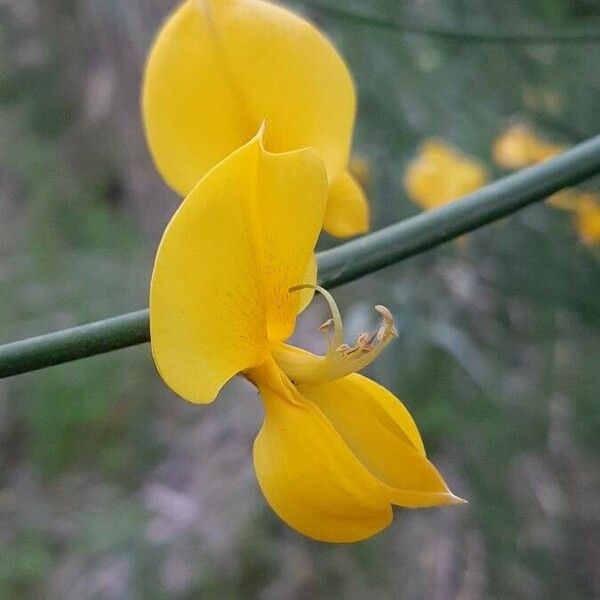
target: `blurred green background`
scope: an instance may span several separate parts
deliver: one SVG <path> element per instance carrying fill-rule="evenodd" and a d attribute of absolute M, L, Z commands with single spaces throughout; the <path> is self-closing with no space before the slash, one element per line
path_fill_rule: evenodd
<path fill-rule="evenodd" d="M 467 507 L 398 512 L 392 527 L 367 542 L 344 547 L 308 541 L 279 522 L 258 493 L 251 465 L 251 445 L 261 419 L 261 405 L 253 389 L 235 380 L 211 407 L 190 406 L 169 392 L 155 373 L 147 345 L 0 381 L 0 598 L 101 599 L 433 599 L 588 599 L 600 597 L 600 274 L 598 250 L 581 244 L 566 213 L 540 204 L 469 236 L 467 244 L 452 243 L 335 291 L 350 334 L 374 325 L 374 303 L 389 305 L 399 321 L 400 337 L 369 372 L 397 393 L 413 413 L 433 459 L 456 492 L 470 501 Z M 158 178 L 144 144 L 138 108 L 141 70 L 153 33 L 174 3 L 167 0 L 0 0 L 0 341 L 8 341 L 144 307 L 153 257 L 162 229 L 179 201 Z M 486 43 L 389 30 L 319 9 L 316 1 L 293 3 L 335 39 L 354 73 L 360 98 L 354 150 L 371 162 L 370 198 L 375 229 L 417 213 L 402 187 L 402 172 L 424 138 L 437 135 L 486 163 L 495 177 L 503 174 L 490 163 L 492 140 L 515 120 L 524 121 L 554 142 L 573 144 L 600 131 L 600 42 Z M 600 8 L 597 0 L 476 0 L 354 1 L 328 0 L 330 6 L 402 22 L 463 30 L 520 31 L 599 30 Z M 302 340 L 311 345 L 326 309 L 317 302 L 302 322 Z M 598 190 L 598 180 L 581 187 Z M 322 248 L 338 242 L 324 238 Z"/>

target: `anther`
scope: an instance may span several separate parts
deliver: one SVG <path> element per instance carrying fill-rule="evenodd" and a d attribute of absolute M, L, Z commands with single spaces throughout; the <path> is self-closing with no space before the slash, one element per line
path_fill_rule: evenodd
<path fill-rule="evenodd" d="M 377 331 L 373 331 L 369 336 L 367 341 L 368 345 L 372 347 L 374 341 L 377 339 L 378 333 Z"/>
<path fill-rule="evenodd" d="M 334 319 L 330 318 L 325 321 L 319 326 L 318 330 L 323 333 L 327 333 L 328 332 L 330 327 L 333 323 L 333 320 Z"/>
<path fill-rule="evenodd" d="M 364 351 L 368 351 L 372 349 L 372 346 L 370 342 L 371 336 L 366 333 L 361 333 L 357 338 L 356 345 L 360 350 Z"/>

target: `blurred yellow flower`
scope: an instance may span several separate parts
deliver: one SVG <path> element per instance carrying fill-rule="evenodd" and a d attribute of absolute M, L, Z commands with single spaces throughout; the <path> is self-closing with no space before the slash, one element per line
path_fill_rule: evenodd
<path fill-rule="evenodd" d="M 510 127 L 495 140 L 492 151 L 493 160 L 503 168 L 511 170 L 521 169 L 554 157 L 561 153 L 567 148 L 563 145 L 550 143 L 540 138 L 528 127 L 522 124 L 518 124 Z"/>
<path fill-rule="evenodd" d="M 160 31 L 149 54 L 143 85 L 142 108 L 147 140 L 158 169 L 169 185 L 184 197 L 189 193 L 202 176 L 232 152 L 250 140 L 264 121 L 268 124 L 265 140 L 266 147 L 273 153 L 311 147 L 320 154 L 325 164 L 330 188 L 324 228 L 335 235 L 354 235 L 367 231 L 369 223 L 368 206 L 363 191 L 347 169 L 356 108 L 355 92 L 350 73 L 334 46 L 311 24 L 284 8 L 259 0 L 185 0 L 171 15 Z"/>
<path fill-rule="evenodd" d="M 409 198 L 421 207 L 426 210 L 438 207 L 476 190 L 487 183 L 488 177 L 486 170 L 479 162 L 463 154 L 451 146 L 440 140 L 431 139 L 426 141 L 421 147 L 419 155 L 411 161 L 404 175 L 404 184 Z"/>
<path fill-rule="evenodd" d="M 566 188 L 553 194 L 547 198 L 547 203 L 551 205 L 552 207 L 563 210 L 575 210 L 581 194 L 576 188 Z"/>
<path fill-rule="evenodd" d="M 581 192 L 579 196 L 575 210 L 575 225 L 581 240 L 588 245 L 600 245 L 600 195 L 588 192 Z"/>
<path fill-rule="evenodd" d="M 326 168 L 318 152 L 308 149 L 276 154 L 265 151 L 261 133 L 221 162 L 201 180 L 183 202 L 166 229 L 157 254 L 150 291 L 151 350 L 160 375 L 175 392 L 193 403 L 211 403 L 227 380 L 239 373 L 257 386 L 263 401 L 266 416 L 254 444 L 254 465 L 259 484 L 269 504 L 284 521 L 307 536 L 330 542 L 349 542 L 365 539 L 392 522 L 392 505 L 415 507 L 461 503 L 426 457 L 421 437 L 407 409 L 386 389 L 355 372 L 370 364 L 396 335 L 392 316 L 385 307 L 375 307 L 384 319 L 381 327 L 371 334 L 361 334 L 353 347 L 344 343 L 341 318 L 331 295 L 315 285 L 315 269 L 311 262 L 324 213 L 328 189 Z M 329 338 L 327 355 L 318 356 L 284 343 L 293 332 L 298 314 L 318 288 L 330 305 L 332 317 L 320 328 Z"/>
<path fill-rule="evenodd" d="M 600 194 L 594 192 L 580 191 L 572 188 L 568 188 L 554 194 L 548 198 L 548 203 L 555 208 L 565 210 L 573 213 L 573 221 L 575 229 L 578 231 L 579 237 L 584 243 L 591 246 L 600 244 Z"/>

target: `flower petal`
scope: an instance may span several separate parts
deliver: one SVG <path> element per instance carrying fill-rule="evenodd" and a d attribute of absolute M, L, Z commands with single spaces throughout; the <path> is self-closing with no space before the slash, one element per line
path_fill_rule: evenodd
<path fill-rule="evenodd" d="M 407 507 L 420 507 L 460 503 L 460 499 L 453 495 L 436 469 L 426 458 L 418 431 L 408 412 L 388 390 L 361 375 L 354 374 L 330 383 L 317 386 L 299 385 L 299 391 L 319 408 L 339 433 L 357 457 L 389 490 L 389 500 L 395 504 Z"/>
<path fill-rule="evenodd" d="M 268 502 L 281 519 L 300 532 L 318 540 L 332 542 L 352 542 L 368 538 L 387 526 L 392 521 L 392 510 L 383 487 L 361 464 L 318 408 L 302 398 L 288 381 L 277 380 L 277 374 L 268 377 L 250 376 L 258 383 L 265 407 L 265 420 L 254 444 L 254 464 L 259 484 Z M 271 373 L 276 373 L 279 369 L 273 368 Z"/>
<path fill-rule="evenodd" d="M 387 389 L 370 379 L 359 374 L 352 374 L 340 382 L 343 387 L 351 389 L 351 395 L 357 400 L 385 427 L 393 434 L 402 438 L 407 438 L 418 453 L 425 457 L 425 448 L 419 431 L 410 413 L 403 403 Z"/>
<path fill-rule="evenodd" d="M 339 175 L 347 161 L 355 113 L 355 94 L 351 77 L 342 59 L 327 39 L 305 20 L 278 6 L 258 0 L 187 0 L 176 9 L 161 30 L 150 53 L 145 74 L 142 103 L 147 138 L 159 170 L 170 185 L 184 196 L 209 169 L 251 138 L 264 120 L 268 123 L 266 146 L 277 153 L 311 146 L 323 156 L 331 182 Z"/>
<path fill-rule="evenodd" d="M 348 171 L 344 171 L 331 185 L 325 214 L 323 227 L 330 234 L 339 237 L 348 237 L 367 232 L 369 228 L 369 207 L 365 194 L 360 186 Z"/>
<path fill-rule="evenodd" d="M 271 342 L 283 341 L 292 334 L 302 301 L 306 301 L 306 296 L 296 293 L 290 293 L 290 288 L 305 282 L 305 276 L 316 277 L 316 270 L 312 273 L 310 261 L 314 260 L 314 250 L 321 228 L 328 190 L 327 177 L 323 162 L 317 153 L 310 149 L 278 154 L 272 154 L 261 148 L 260 168 L 258 172 L 256 204 L 252 214 L 260 242 L 259 259 L 262 271 L 267 317 L 268 337 Z"/>
<path fill-rule="evenodd" d="M 422 146 L 419 155 L 409 163 L 404 176 L 404 184 L 409 198 L 425 210 L 436 208 L 474 191 L 485 185 L 488 180 L 487 170 L 476 160 L 466 155 L 440 140 L 431 139 L 426 141 Z"/>
<path fill-rule="evenodd" d="M 309 261 L 307 269 L 303 279 L 301 283 L 316 286 L 317 284 L 318 267 L 317 262 L 316 255 L 313 253 Z M 315 293 L 315 289 L 308 287 L 302 289 L 297 292 L 299 295 L 299 313 L 305 310 L 311 303 Z"/>
<path fill-rule="evenodd" d="M 229 378 L 244 369 L 263 361 L 266 338 L 266 322 L 263 291 L 255 251 L 255 241 L 249 213 L 249 201 L 254 195 L 253 182 L 256 169 L 256 151 L 254 145 L 247 145 L 223 161 L 200 182 L 183 202 L 166 229 L 159 247 L 151 282 L 150 303 L 151 342 L 154 359 L 162 378 L 179 395 L 192 402 L 210 402 Z"/>
<path fill-rule="evenodd" d="M 272 331 L 282 336 L 293 329 L 299 302 L 298 295 L 287 292 L 289 287 L 301 281 L 314 248 L 324 209 L 327 185 L 322 161 L 313 151 L 305 150 L 279 155 L 269 154 L 261 147 L 260 134 L 249 143 L 224 160 L 201 181 L 184 201 L 167 227 L 157 253 L 150 294 L 150 316 L 152 351 L 158 369 L 166 383 L 181 396 L 193 402 L 210 402 L 230 376 L 265 360 L 268 334 Z"/>

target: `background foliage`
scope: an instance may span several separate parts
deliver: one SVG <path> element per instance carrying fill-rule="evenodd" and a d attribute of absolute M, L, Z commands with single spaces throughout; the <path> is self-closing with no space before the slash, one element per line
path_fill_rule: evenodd
<path fill-rule="evenodd" d="M 260 405 L 253 390 L 234 381 L 216 404 L 205 408 L 191 407 L 170 394 L 155 373 L 146 346 L 0 381 L 0 597 L 82 599 L 294 598 L 585 599 L 600 596 L 600 474 L 599 251 L 581 245 L 567 215 L 541 204 L 451 244 L 336 291 L 351 333 L 371 326 L 373 303 L 386 303 L 399 318 L 401 337 L 370 373 L 397 392 L 414 413 L 431 454 L 455 490 L 471 502 L 466 508 L 398 513 L 394 526 L 371 541 L 351 546 L 326 546 L 306 540 L 279 523 L 259 496 L 251 468 L 251 443 L 260 421 Z M 0 337 L 7 341 L 144 307 L 153 254 L 161 231 L 178 202 L 155 173 L 145 148 L 137 108 L 143 58 L 154 31 L 172 4 L 167 0 L 3 0 L 0 4 Z M 600 131 L 599 42 L 497 44 L 390 31 L 319 10 L 316 1 L 294 2 L 334 38 L 353 70 L 360 97 L 355 150 L 372 164 L 371 195 L 374 229 L 417 213 L 402 189 L 402 172 L 424 138 L 437 135 L 483 161 L 496 177 L 502 173 L 490 163 L 491 142 L 510 122 L 525 121 L 553 141 L 572 144 Z M 443 0 L 347 2 L 328 5 L 411 24 L 496 31 L 546 31 L 598 26 L 600 9 L 594 0 Z M 303 322 L 302 343 L 313 346 L 324 307 L 317 304 Z"/>

